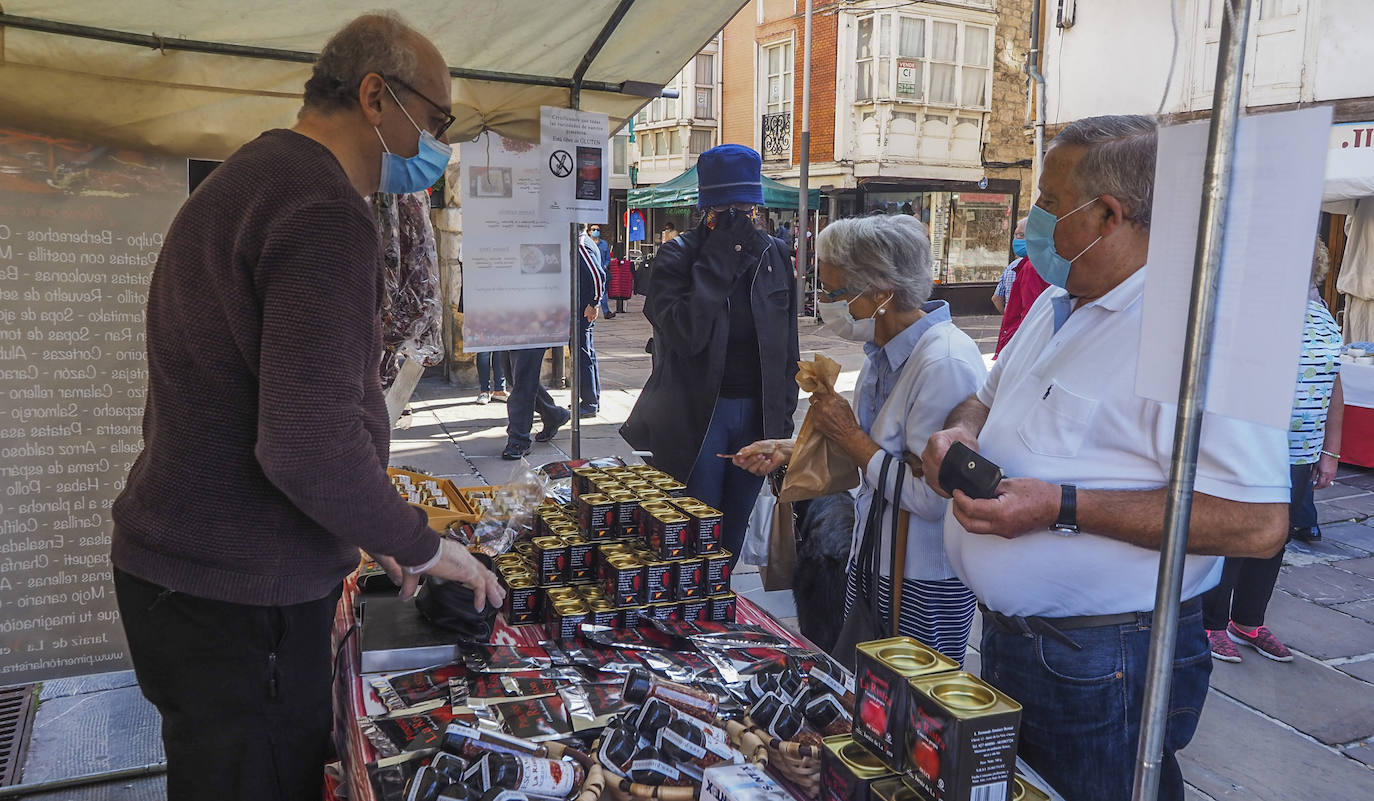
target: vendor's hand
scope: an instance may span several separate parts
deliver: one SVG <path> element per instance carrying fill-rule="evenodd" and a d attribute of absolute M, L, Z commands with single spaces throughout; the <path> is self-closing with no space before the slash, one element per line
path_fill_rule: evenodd
<path fill-rule="evenodd" d="M 974 451 L 978 450 L 977 438 L 961 428 L 951 428 L 935 432 L 929 439 L 921 457 L 923 471 L 926 482 L 936 493 L 944 497 L 951 497 L 939 484 L 939 469 L 949 449 L 955 442 L 962 442 Z"/>
<path fill-rule="evenodd" d="M 758 476 L 766 476 L 790 461 L 795 443 L 793 440 L 772 439 L 758 441 L 739 449 L 731 462 L 736 466 Z"/>
<path fill-rule="evenodd" d="M 589 323 L 593 323 L 599 317 L 599 306 L 595 305 L 585 307 L 584 312 L 584 318 Z"/>
<path fill-rule="evenodd" d="M 859 425 L 852 409 L 846 400 L 836 392 L 817 392 L 811 396 L 807 416 L 816 432 L 833 441 L 839 442 L 846 437 L 862 430 Z"/>
<path fill-rule="evenodd" d="M 400 588 L 399 597 L 404 600 L 408 600 L 414 596 L 418 587 L 419 577 L 404 570 L 395 559 L 389 556 L 374 556 L 375 561 L 381 566 L 390 580 Z"/>
<path fill-rule="evenodd" d="M 1329 487 L 1334 481 L 1339 464 L 1337 459 L 1322 453 L 1313 467 L 1312 476 L 1314 489 L 1320 490 Z"/>
<path fill-rule="evenodd" d="M 973 499 L 961 490 L 955 490 L 952 507 L 956 518 L 970 533 L 1001 536 L 1010 539 L 1031 531 L 1047 528 L 1058 519 L 1062 495 L 1061 487 L 1041 480 L 1028 478 L 1003 479 L 997 488 L 998 496 L 993 499 Z"/>
<path fill-rule="evenodd" d="M 453 540 L 443 539 L 441 543 L 441 556 L 439 562 L 426 573 L 445 580 L 460 582 L 473 590 L 475 608 L 479 611 L 483 610 L 488 602 L 495 606 L 502 605 L 505 594 L 496 576 L 478 561 L 464 546 Z"/>

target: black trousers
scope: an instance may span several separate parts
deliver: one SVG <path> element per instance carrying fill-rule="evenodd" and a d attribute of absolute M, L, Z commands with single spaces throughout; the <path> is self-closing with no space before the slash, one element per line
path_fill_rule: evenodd
<path fill-rule="evenodd" d="M 116 569 L 113 581 L 134 667 L 143 695 L 161 712 L 162 735 L 168 763 L 167 794 L 168 801 L 319 801 L 332 724 L 330 631 L 341 586 L 320 600 L 289 606 L 254 606 L 215 601 L 171 591 Z"/>

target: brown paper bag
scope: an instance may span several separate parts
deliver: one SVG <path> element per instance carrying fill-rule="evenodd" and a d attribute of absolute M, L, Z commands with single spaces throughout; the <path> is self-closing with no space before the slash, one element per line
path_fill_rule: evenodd
<path fill-rule="evenodd" d="M 779 503 L 791 503 L 849 490 L 859 484 L 858 468 L 843 449 L 813 430 L 810 410 L 798 434 L 779 497 Z M 812 362 L 799 362 L 798 384 L 803 390 L 813 394 L 828 392 L 832 393 L 840 372 L 840 364 L 818 353 Z"/>
<path fill-rule="evenodd" d="M 774 591 L 791 589 L 793 584 L 793 575 L 797 558 L 793 511 L 792 504 L 778 501 L 773 508 L 769 539 L 767 563 L 758 567 L 764 591 Z"/>

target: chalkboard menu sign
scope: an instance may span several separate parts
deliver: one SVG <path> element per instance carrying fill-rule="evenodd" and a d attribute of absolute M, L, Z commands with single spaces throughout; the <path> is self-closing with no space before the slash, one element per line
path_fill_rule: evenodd
<path fill-rule="evenodd" d="M 186 195 L 186 161 L 0 129 L 0 685 L 127 668 L 128 664 L 110 573 L 111 506 L 142 446 L 141 425 L 147 379 L 144 317 L 150 278 L 165 231 Z"/>

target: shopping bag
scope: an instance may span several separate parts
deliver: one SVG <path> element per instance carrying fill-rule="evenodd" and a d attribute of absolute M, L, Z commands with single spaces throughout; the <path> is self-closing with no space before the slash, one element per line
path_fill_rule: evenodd
<path fill-rule="evenodd" d="M 802 424 L 779 496 L 779 502 L 790 503 L 849 490 L 859 484 L 858 467 L 842 448 L 813 430 L 811 416 L 809 411 Z M 812 362 L 800 362 L 797 382 L 801 389 L 812 394 L 834 392 L 834 386 L 840 372 L 840 364 L 818 353 Z"/>
<path fill-rule="evenodd" d="M 760 577 L 765 591 L 774 591 L 792 589 L 797 556 L 794 524 L 795 520 L 791 503 L 779 501 L 773 506 L 769 531 L 768 556 L 766 563 L 760 565 Z"/>
<path fill-rule="evenodd" d="M 764 565 L 768 560 L 769 543 L 774 509 L 777 504 L 777 498 L 766 485 L 760 493 L 752 511 L 738 560 L 740 564 L 753 565 Z"/>

